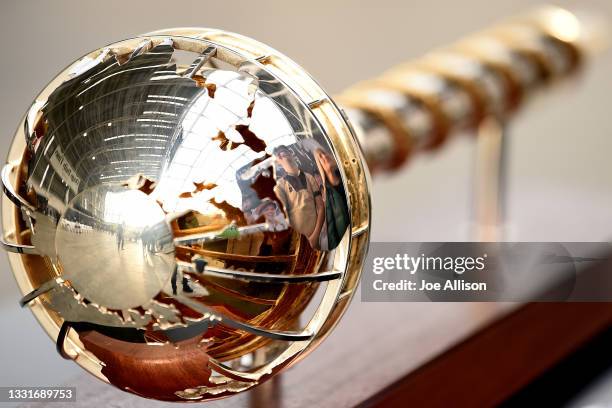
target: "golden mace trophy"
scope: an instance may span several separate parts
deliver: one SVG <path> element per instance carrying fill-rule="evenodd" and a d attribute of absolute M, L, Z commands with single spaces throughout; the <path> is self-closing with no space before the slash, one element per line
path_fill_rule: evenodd
<path fill-rule="evenodd" d="M 50 82 L 36 98 L 16 132 L 2 176 L 4 194 L 2 210 L 4 245 L 23 297 L 20 304 L 29 307 L 47 333 L 56 340 L 58 352 L 105 382 L 143 397 L 169 401 L 200 401 L 230 396 L 257 386 L 308 355 L 335 327 L 355 293 L 369 241 L 370 217 L 369 171 L 397 169 L 413 154 L 439 148 L 451 134 L 478 128 L 493 136 L 482 140 L 494 161 L 481 185 L 483 227 L 499 216 L 494 183 L 504 121 L 536 90 L 578 71 L 595 40 L 590 25 L 564 9 L 548 8 L 506 22 L 357 85 L 333 100 L 301 67 L 272 48 L 244 36 L 214 29 L 182 28 L 157 31 L 100 48 L 77 60 Z"/>

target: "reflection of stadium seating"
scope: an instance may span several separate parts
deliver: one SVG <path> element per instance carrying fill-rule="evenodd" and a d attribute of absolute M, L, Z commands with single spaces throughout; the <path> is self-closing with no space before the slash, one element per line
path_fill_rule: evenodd
<path fill-rule="evenodd" d="M 185 236 L 205 233 L 217 231 L 221 231 L 230 224 L 226 222 L 201 226 L 199 226 L 194 228 L 180 229 L 177 222 L 175 220 L 173 223 L 173 232 L 176 237 L 180 237 Z"/>
<path fill-rule="evenodd" d="M 198 254 L 199 253 L 206 257 L 212 257 L 221 260 L 239 261 L 251 263 L 294 263 L 297 256 L 297 249 L 296 253 L 285 255 L 257 256 L 236 254 L 231 253 L 227 253 L 205 250 L 199 250 Z"/>
<path fill-rule="evenodd" d="M 294 274 L 300 247 L 302 241 L 297 233 L 293 232 L 292 241 L 298 243 L 291 248 L 287 254 L 277 254 L 265 256 L 242 252 L 240 247 L 236 243 L 245 240 L 256 238 L 257 234 L 236 239 L 229 239 L 223 242 L 223 247 L 216 246 L 215 249 L 210 248 L 213 244 L 206 244 L 201 248 L 178 247 L 178 251 L 184 253 L 188 252 L 192 255 L 196 254 L 202 256 L 211 265 L 229 269 L 290 274 Z M 271 305 L 275 303 L 280 291 L 271 289 L 267 284 L 265 288 L 253 283 L 247 285 L 243 282 L 229 279 L 214 277 L 204 277 L 202 283 L 206 286 L 232 296 L 239 300 L 260 304 Z M 178 229 L 175 223 L 175 237 L 219 231 L 228 226 L 221 224 L 209 225 L 186 229 Z M 258 234 L 263 237 L 263 232 Z M 252 293 L 257 293 L 256 297 Z"/>
<path fill-rule="evenodd" d="M 269 272 L 289 274 L 293 274 L 297 260 L 297 250 L 300 248 L 296 248 L 293 253 L 280 255 L 264 256 L 213 251 L 205 249 L 195 251 L 212 264 L 216 264 L 224 268 L 260 272 Z M 212 279 L 208 278 L 206 282 L 222 291 L 229 291 L 240 299 L 256 303 L 267 304 L 273 304 L 278 296 L 280 291 L 278 286 L 277 288 L 263 287 L 263 285 L 251 284 L 245 288 L 240 285 L 236 289 L 235 281 L 216 278 Z"/>
<path fill-rule="evenodd" d="M 292 284 L 278 284 L 274 285 L 193 274 L 189 277 L 204 286 L 210 294 L 199 298 L 205 304 L 237 319 L 262 327 L 272 328 L 274 322 L 274 329 L 296 329 L 291 326 L 295 316 L 299 315 L 309 302 L 318 287 L 318 283 Z M 320 262 L 320 253 L 312 250 L 306 239 L 292 230 L 287 238 L 293 243 L 285 253 L 263 256 L 229 252 L 231 239 L 196 247 L 176 246 L 177 258 L 187 261 L 194 255 L 200 255 L 211 265 L 224 268 L 281 274 L 302 274 L 309 270 L 311 265 Z M 216 328 L 218 337 L 223 337 L 226 341 L 217 343 L 206 351 L 212 356 L 222 361 L 236 355 L 236 346 L 240 343 L 240 353 L 254 349 L 270 339 L 254 336 L 247 333 L 239 333 L 220 326 Z M 227 225 L 214 225 L 185 229 L 178 229 L 178 223 L 174 223 L 174 235 L 179 236 L 221 230 Z"/>

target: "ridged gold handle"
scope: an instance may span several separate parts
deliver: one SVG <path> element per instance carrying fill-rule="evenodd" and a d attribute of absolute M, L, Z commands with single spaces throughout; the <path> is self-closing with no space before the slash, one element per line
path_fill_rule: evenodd
<path fill-rule="evenodd" d="M 485 118 L 491 116 L 504 120 L 519 108 L 533 92 L 577 72 L 594 39 L 590 35 L 593 27 L 566 10 L 547 6 L 533 13 L 504 22 L 445 48 L 434 51 L 416 60 L 395 67 L 374 79 L 358 83 L 345 91 L 337 98 L 354 125 L 371 171 L 397 168 L 416 152 L 439 148 L 452 133 L 473 130 Z"/>

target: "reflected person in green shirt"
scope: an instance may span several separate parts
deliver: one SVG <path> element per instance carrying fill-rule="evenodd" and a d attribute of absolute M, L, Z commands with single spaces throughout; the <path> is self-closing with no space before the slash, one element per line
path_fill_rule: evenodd
<path fill-rule="evenodd" d="M 350 218 L 346 196 L 339 169 L 333 156 L 320 147 L 314 149 L 313 154 L 323 182 L 324 198 L 326 213 L 327 250 L 332 250 L 338 246 L 350 223 Z"/>

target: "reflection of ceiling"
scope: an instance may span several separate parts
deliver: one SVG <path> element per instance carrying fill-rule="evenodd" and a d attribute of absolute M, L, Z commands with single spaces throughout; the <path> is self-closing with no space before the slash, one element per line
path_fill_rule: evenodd
<path fill-rule="evenodd" d="M 241 206 L 241 193 L 236 180 L 236 171 L 256 159 L 265 156 L 265 152 L 254 151 L 247 143 L 239 143 L 244 139 L 235 128 L 245 124 L 257 137 L 265 142 L 267 152 L 271 153 L 274 146 L 281 144 L 290 144 L 296 141 L 293 130 L 275 103 L 259 91 L 253 96 L 249 89 L 252 78 L 241 73 L 223 70 L 214 70 L 206 73 L 207 80 L 217 85 L 213 99 L 207 94 L 199 95 L 184 116 L 181 125 L 183 130 L 182 139 L 170 161 L 166 165 L 153 196 L 164 200 L 166 210 L 179 210 L 187 207 L 197 209 L 207 203 L 203 200 L 178 200 L 179 193 L 193 190 L 193 182 L 215 183 L 218 187 L 211 193 L 219 202 L 225 200 L 237 207 Z M 230 142 L 222 149 L 218 138 L 219 131 Z M 248 108 L 255 98 L 252 115 L 248 117 Z M 202 213 L 215 210 L 208 207 L 199 209 Z"/>
<path fill-rule="evenodd" d="M 177 74 L 171 41 L 134 56 L 120 65 L 114 57 L 86 66 L 81 73 L 59 86 L 50 96 L 42 111 L 47 123 L 46 132 L 31 164 L 29 182 L 59 210 L 77 193 L 100 183 L 123 182 L 138 173 L 158 182 L 156 197 L 164 202 L 170 197 L 169 207 L 176 207 L 179 193 L 193 189 L 193 181 L 213 182 L 222 186 L 215 191 L 216 196 L 239 205 L 240 193 L 235 181 L 236 170 L 266 153 L 254 151 L 244 144 L 223 150 L 214 139 L 221 131 L 230 142 L 240 142 L 242 138 L 234 126 L 245 124 L 271 148 L 278 144 L 288 144 L 296 141 L 293 131 L 284 115 L 273 101 L 259 91 L 253 95 L 256 79 L 248 74 L 205 67 L 202 72 L 207 84 L 216 84 L 216 89 L 212 94 L 193 79 Z M 250 118 L 246 112 L 254 97 L 256 101 Z"/>
<path fill-rule="evenodd" d="M 174 50 L 170 44 L 161 44 L 148 52 L 134 57 L 121 66 L 113 57 L 98 64 L 82 74 L 64 83 L 52 94 L 43 110 L 48 127 L 38 154 L 31 170 L 31 179 L 62 201 L 76 191 L 100 182 L 125 179 L 127 174 L 142 173 L 154 180 L 158 177 L 163 156 L 170 151 L 173 141 L 179 139 L 182 131 L 180 125 L 181 115 L 196 96 L 206 90 L 196 86 L 194 80 L 177 76 L 175 65 L 170 61 Z"/>

